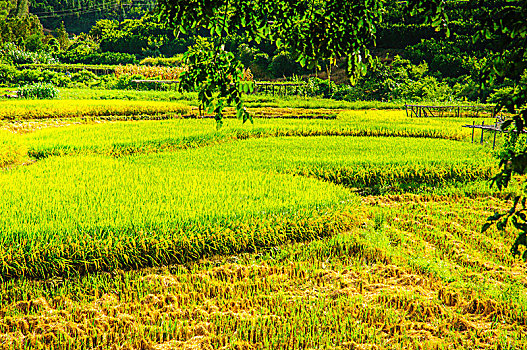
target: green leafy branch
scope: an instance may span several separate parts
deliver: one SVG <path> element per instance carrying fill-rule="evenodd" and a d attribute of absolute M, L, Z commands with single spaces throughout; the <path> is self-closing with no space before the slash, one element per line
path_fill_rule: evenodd
<path fill-rule="evenodd" d="M 349 75 L 352 80 L 365 73 L 371 57 L 367 46 L 375 42 L 376 28 L 382 18 L 383 1 L 375 0 L 346 1 L 338 0 L 211 0 L 204 1 L 192 0 L 159 0 L 160 16 L 171 23 L 177 33 L 195 33 L 203 28 L 209 31 L 215 42 L 219 44 L 212 53 L 197 53 L 197 48 L 186 55 L 188 69 L 181 77 L 183 90 L 196 89 L 200 91 L 199 97 L 202 106 L 214 108 L 217 120 L 221 120 L 221 112 L 226 103 L 234 103 L 240 117 L 244 120 L 250 119 L 241 102 L 241 91 L 249 91 L 253 88 L 240 80 L 241 68 L 231 54 L 225 52 L 222 44 L 224 37 L 230 34 L 243 32 L 249 39 L 258 43 L 264 39 L 274 41 L 279 50 L 289 50 L 303 67 L 314 68 L 320 60 L 334 61 L 338 58 L 347 57 Z"/>
<path fill-rule="evenodd" d="M 212 44 L 205 39 L 199 38 L 196 44 L 188 50 L 184 57 L 187 68 L 180 76 L 179 91 L 198 91 L 198 98 L 200 102 L 200 113 L 204 110 L 210 113 L 214 113 L 218 126 L 221 126 L 222 120 L 222 113 L 225 107 L 229 105 L 235 105 L 237 110 L 237 117 L 244 121 L 253 120 L 243 105 L 242 96 L 242 92 L 253 92 L 253 83 L 249 81 L 243 81 L 244 73 L 244 69 L 240 62 L 236 61 L 234 54 L 225 51 L 222 47 L 215 49 Z"/>
<path fill-rule="evenodd" d="M 508 187 L 514 176 L 521 176 L 527 174 L 527 144 L 525 135 L 527 123 L 527 24 L 527 0 L 514 2 L 514 6 L 508 6 L 490 15 L 485 22 L 479 35 L 494 40 L 502 55 L 493 58 L 493 69 L 488 79 L 497 79 L 508 76 L 516 81 L 515 85 L 509 93 L 501 95 L 496 102 L 495 113 L 506 111 L 513 117 L 505 121 L 501 126 L 502 130 L 508 132 L 507 141 L 498 156 L 500 170 L 492 180 L 491 185 L 496 185 L 499 190 Z M 519 233 L 510 251 L 515 255 L 520 255 L 519 247 L 522 245 L 527 247 L 527 211 L 526 207 L 527 195 L 527 185 L 524 177 L 519 179 L 523 184 L 520 195 L 514 196 L 512 207 L 505 213 L 497 212 L 488 218 L 482 228 L 483 232 L 495 224 L 498 230 L 506 230 L 510 223 Z M 523 259 L 527 261 L 527 250 L 522 255 Z"/>

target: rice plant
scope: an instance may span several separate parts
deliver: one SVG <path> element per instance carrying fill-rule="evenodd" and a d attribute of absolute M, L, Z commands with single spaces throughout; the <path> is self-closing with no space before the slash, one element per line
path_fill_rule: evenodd
<path fill-rule="evenodd" d="M 385 182 L 426 181 L 434 176 L 437 184 L 451 181 L 466 181 L 486 175 L 490 166 L 480 155 L 482 149 L 469 145 L 462 147 L 453 141 L 387 138 L 351 138 L 314 137 L 257 139 L 226 143 L 211 147 L 182 150 L 172 153 L 115 158 L 96 156 L 50 157 L 28 168 L 18 168 L 0 175 L 0 184 L 4 190 L 0 202 L 1 258 L 0 275 L 6 279 L 21 276 L 48 277 L 55 275 L 68 275 L 100 270 L 126 269 L 183 262 L 214 254 L 226 254 L 253 250 L 286 242 L 325 236 L 350 227 L 356 222 L 357 213 L 338 209 L 354 200 L 354 195 L 343 187 L 304 176 L 298 169 L 326 169 L 327 173 L 341 174 L 343 169 L 357 169 L 347 174 L 349 182 L 360 183 L 367 176 L 383 174 Z M 376 172 L 364 164 L 368 161 L 385 172 Z M 453 171 L 445 173 L 438 164 Z M 313 171 L 314 177 L 326 179 Z"/>

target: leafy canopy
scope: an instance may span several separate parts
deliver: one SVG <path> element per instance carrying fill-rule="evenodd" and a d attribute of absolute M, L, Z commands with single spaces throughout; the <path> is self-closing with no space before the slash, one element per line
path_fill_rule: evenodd
<path fill-rule="evenodd" d="M 511 249 L 514 255 L 523 255 L 524 260 L 527 260 L 527 250 L 520 251 L 521 246 L 527 247 L 527 183 L 524 176 L 527 172 L 527 139 L 525 134 L 527 125 L 527 20 L 527 0 L 511 2 L 511 6 L 507 6 L 492 14 L 485 22 L 480 35 L 495 41 L 502 55 L 494 57 L 490 78 L 496 80 L 507 78 L 512 78 L 516 83 L 508 93 L 499 96 L 495 110 L 497 113 L 503 110 L 512 115 L 511 119 L 505 121 L 502 125 L 502 129 L 508 131 L 508 139 L 504 149 L 499 153 L 500 163 L 500 172 L 494 177 L 493 182 L 500 190 L 508 186 L 515 175 L 523 176 L 520 180 L 523 185 L 521 194 L 513 198 L 513 206 L 505 213 L 496 213 L 487 219 L 487 223 L 483 227 L 483 231 L 487 230 L 492 224 L 496 224 L 498 229 L 505 230 L 510 223 L 518 231 L 518 236 Z"/>
<path fill-rule="evenodd" d="M 264 38 L 275 42 L 278 48 L 287 50 L 293 54 L 303 67 L 314 68 L 319 60 L 334 60 L 344 57 L 348 57 L 348 72 L 352 81 L 360 75 L 364 75 L 371 57 L 368 47 L 375 43 L 376 30 L 382 19 L 384 1 L 379 0 L 196 0 L 159 0 L 160 16 L 172 24 L 176 33 L 190 34 L 205 30 L 209 31 L 216 46 L 208 53 L 190 50 L 185 57 L 188 69 L 181 77 L 180 89 L 185 90 L 200 89 L 200 100 L 204 107 L 215 112 L 217 120 L 221 120 L 221 114 L 224 104 L 235 102 L 239 115 L 244 121 L 251 117 L 243 109 L 241 91 L 248 88 L 240 82 L 242 76 L 241 67 L 232 54 L 225 52 L 223 44 L 225 36 L 242 33 L 257 43 Z M 428 1 L 411 0 L 408 5 L 415 13 L 420 12 L 431 22 L 439 25 L 443 19 L 443 0 Z"/>

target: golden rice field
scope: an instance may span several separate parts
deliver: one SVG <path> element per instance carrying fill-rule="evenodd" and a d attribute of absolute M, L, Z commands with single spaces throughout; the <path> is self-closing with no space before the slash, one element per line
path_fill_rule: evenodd
<path fill-rule="evenodd" d="M 468 119 L 411 119 L 401 110 L 331 111 L 334 119 L 280 118 L 255 118 L 254 125 L 228 119 L 219 131 L 212 119 L 179 119 L 128 121 L 87 120 L 68 112 L 43 119 L 36 114 L 15 122 L 6 116 L 0 130 L 0 302 L 0 349 L 523 349 L 527 347 L 527 265 L 508 253 L 515 235 L 491 229 L 483 234 L 480 229 L 487 216 L 508 206 L 504 194 L 488 187 L 487 181 L 497 169 L 486 135 L 484 145 L 470 144 L 471 132 L 461 127 Z M 176 108 L 176 103 L 151 104 L 140 101 L 119 101 L 114 115 L 134 115 L 133 108 Z M 262 114 L 300 114 L 304 111 L 259 107 Z M 101 100 L 87 100 L 72 107 L 87 111 Z M 67 109 L 68 99 L 55 106 L 42 102 L 46 108 Z M 190 103 L 178 102 L 181 113 L 191 111 Z"/>
<path fill-rule="evenodd" d="M 154 66 L 132 65 L 120 65 L 115 68 L 115 75 L 118 77 L 124 75 L 142 75 L 145 79 L 153 78 L 157 78 L 165 80 L 177 80 L 184 68 L 180 67 L 170 67 Z"/>
<path fill-rule="evenodd" d="M 12 120 L 16 121 L 25 120 L 59 118 L 59 119 L 70 118 L 102 117 L 109 116 L 132 116 L 170 114 L 180 115 L 189 113 L 190 108 L 186 104 L 173 102 L 169 103 L 158 101 L 137 101 L 81 100 L 0 100 L 0 120 Z"/>

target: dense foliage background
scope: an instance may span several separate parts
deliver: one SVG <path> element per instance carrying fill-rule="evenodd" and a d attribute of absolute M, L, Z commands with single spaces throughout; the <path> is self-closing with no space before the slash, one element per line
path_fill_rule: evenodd
<path fill-rule="evenodd" d="M 243 32 L 231 32 L 222 42 L 227 52 L 232 52 L 256 80 L 310 80 L 311 93 L 329 98 L 351 100 L 418 101 L 469 101 L 492 102 L 512 88 L 520 75 L 504 76 L 491 81 L 487 79 L 494 57 L 499 56 L 499 46 L 492 38 L 476 37 L 492 11 L 516 4 L 509 1 L 447 1 L 445 11 L 448 17 L 450 36 L 445 28 L 439 29 L 427 23 L 423 15 L 411 15 L 406 2 L 387 0 L 384 5 L 383 21 L 376 34 L 376 42 L 369 45 L 375 61 L 366 76 L 360 79 L 355 86 L 350 86 L 346 68 L 346 57 L 329 60 L 320 60 L 315 67 L 308 69 L 301 66 L 298 54 L 282 47 L 278 48 L 275 42 L 264 38 L 260 42 L 250 41 Z M 108 78 L 96 73 L 92 78 L 86 72 L 81 80 L 72 77 L 73 71 L 68 74 L 54 71 L 48 67 L 14 67 L 25 64 L 59 64 L 124 65 L 128 64 L 173 67 L 181 66 L 181 57 L 201 36 L 216 41 L 208 31 L 194 31 L 186 34 L 176 33 L 154 12 L 155 0 L 112 0 L 99 1 L 89 0 L 1 0 L 0 5 L 0 70 L 1 84 L 8 85 L 36 82 L 50 82 L 63 86 L 70 84 L 88 84 L 110 87 L 123 84 L 107 83 Z"/>

